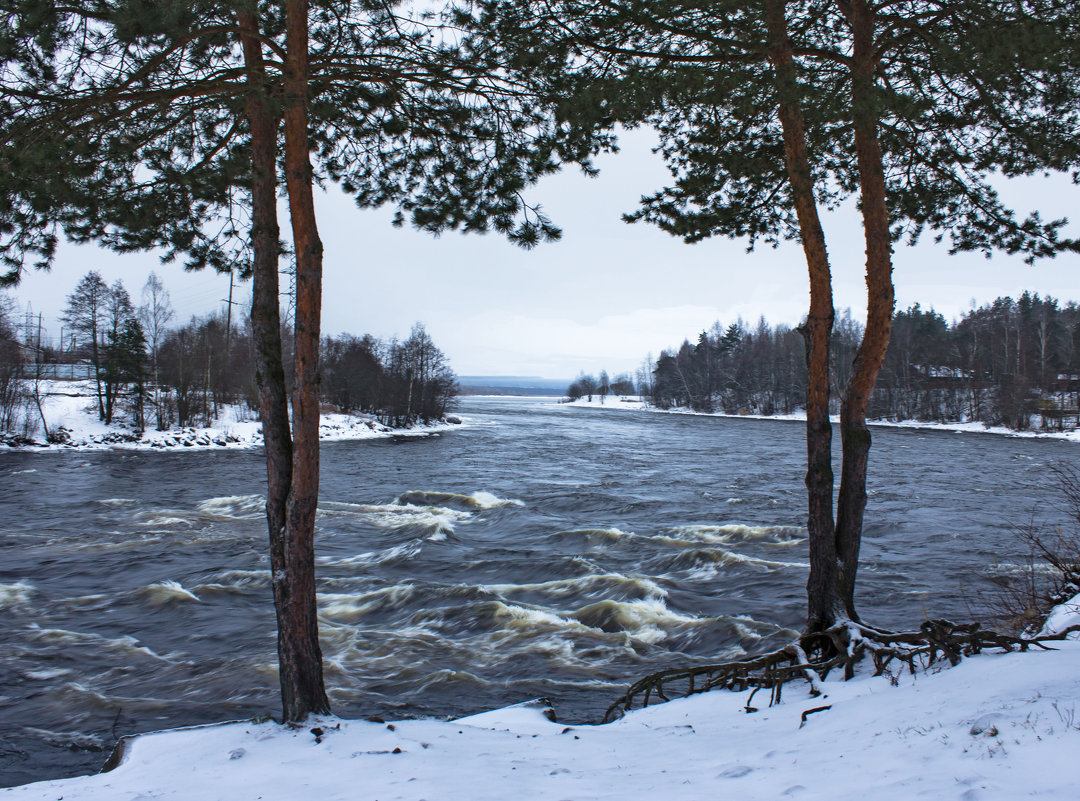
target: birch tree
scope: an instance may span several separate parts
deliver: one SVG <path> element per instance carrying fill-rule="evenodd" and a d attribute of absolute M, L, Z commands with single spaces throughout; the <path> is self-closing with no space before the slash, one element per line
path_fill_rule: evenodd
<path fill-rule="evenodd" d="M 174 315 L 169 293 L 164 284 L 155 272 L 151 272 L 142 290 L 142 302 L 137 312 L 150 349 L 150 363 L 153 386 L 152 402 L 154 407 L 156 426 L 158 430 L 164 430 L 167 426 L 163 400 L 160 390 L 160 379 L 158 361 L 158 354 L 169 323 Z"/>

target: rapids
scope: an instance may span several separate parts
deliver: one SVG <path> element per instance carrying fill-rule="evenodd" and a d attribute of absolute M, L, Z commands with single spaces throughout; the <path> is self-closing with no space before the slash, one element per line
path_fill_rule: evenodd
<path fill-rule="evenodd" d="M 467 425 L 434 437 L 324 443 L 317 539 L 321 633 L 330 696 L 336 713 L 349 717 L 461 716 L 546 694 L 564 721 L 592 720 L 635 678 L 662 667 L 731 657 L 784 643 L 801 626 L 807 568 L 802 423 L 570 408 L 539 399 L 467 398 L 460 406 Z M 278 712 L 275 637 L 262 502 L 263 465 L 258 452 L 14 452 L 0 453 L 0 539 L 5 557 L 0 568 L 0 786 L 97 770 L 118 735 Z M 1033 516 L 1062 523 L 1046 464 L 1075 457 L 1074 443 L 875 427 L 859 592 L 863 617 L 884 627 L 918 623 L 924 616 L 970 618 L 994 576 L 1016 569 L 1025 555 L 1010 531 Z"/>

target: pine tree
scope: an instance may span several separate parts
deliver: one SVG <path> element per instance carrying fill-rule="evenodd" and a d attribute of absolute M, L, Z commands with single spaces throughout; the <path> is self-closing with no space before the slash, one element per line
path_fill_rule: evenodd
<path fill-rule="evenodd" d="M 110 425 L 113 421 L 116 403 L 127 382 L 125 371 L 122 365 L 129 357 L 121 343 L 124 338 L 124 333 L 135 320 L 135 312 L 128 293 L 122 282 L 118 279 L 109 289 L 106 295 L 104 304 L 102 346 L 98 349 L 101 359 L 100 373 L 104 406 L 104 422 Z"/>
<path fill-rule="evenodd" d="M 146 340 L 141 324 L 134 316 L 127 315 L 115 331 L 108 330 L 104 348 L 105 376 L 111 399 L 110 414 L 114 413 L 116 401 L 125 393 L 129 394 L 132 405 L 133 421 L 136 429 L 142 430 L 145 426 L 144 410 L 146 367 Z"/>
<path fill-rule="evenodd" d="M 141 0 L 108 0 L 47 7 L 10 0 L 0 56 L 0 256 L 13 283 L 28 263 L 48 265 L 60 234 L 124 251 L 158 247 L 189 266 L 252 274 L 252 323 L 268 477 L 267 506 L 284 717 L 292 721 L 327 709 L 316 620 L 313 535 L 318 493 L 318 394 L 322 253 L 311 190 L 316 177 L 333 179 L 363 207 L 395 204 L 398 221 L 429 230 L 497 231 L 526 248 L 560 233 L 539 211 L 522 200 L 522 188 L 568 159 L 585 162 L 595 149 L 591 136 L 558 124 L 493 62 L 487 45 L 426 17 L 410 17 L 399 2 L 348 4 L 291 0 L 261 5 L 249 0 L 146 4 Z M 277 190 L 283 182 L 288 197 L 296 280 L 294 390 L 286 395 L 279 308 Z"/>
<path fill-rule="evenodd" d="M 94 372 L 99 419 L 106 421 L 105 394 L 103 387 L 100 342 L 105 332 L 106 307 L 110 292 L 98 271 L 90 271 L 82 278 L 68 298 L 63 320 L 76 337 L 76 344 L 89 351 Z"/>
<path fill-rule="evenodd" d="M 1019 220 L 999 199 L 986 177 L 995 170 L 1010 175 L 1077 166 L 1079 144 L 1076 4 L 1057 0 L 931 2 L 859 0 L 783 0 L 688 2 L 677 0 L 557 0 L 539 5 L 520 0 L 488 0 L 477 26 L 495 31 L 508 56 L 531 80 L 563 98 L 562 112 L 570 124 L 603 126 L 652 124 L 675 182 L 651 196 L 627 220 L 646 220 L 689 242 L 720 235 L 770 243 L 787 237 L 802 242 L 810 281 L 810 305 L 804 327 L 809 375 L 807 395 L 807 474 L 811 567 L 808 589 L 808 631 L 821 630 L 842 619 L 856 619 L 854 589 L 866 496 L 866 472 L 871 441 L 866 422 L 867 404 L 887 349 L 893 304 L 892 245 L 903 236 L 914 241 L 927 229 L 951 237 L 954 249 L 1020 251 L 1034 258 L 1079 248 L 1059 235 L 1065 221 Z M 842 472 L 834 516 L 831 452 L 829 352 L 834 320 L 830 265 L 820 215 L 852 194 L 858 196 L 866 247 L 867 323 L 841 398 Z"/>

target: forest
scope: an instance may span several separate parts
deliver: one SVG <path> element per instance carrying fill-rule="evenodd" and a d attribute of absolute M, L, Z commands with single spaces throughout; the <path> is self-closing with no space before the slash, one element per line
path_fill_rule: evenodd
<path fill-rule="evenodd" d="M 1075 428 L 1080 424 L 1080 305 L 1026 292 L 1017 299 L 1005 296 L 972 308 L 950 323 L 939 313 L 916 304 L 893 315 L 891 341 L 869 404 L 869 415 L 879 419 L 942 422 L 980 422 L 1019 430 Z M 734 414 L 788 414 L 804 408 L 807 388 L 806 348 L 801 327 L 769 324 L 763 316 L 753 327 L 740 320 L 725 326 L 718 322 L 692 342 L 686 339 L 678 349 L 666 350 L 639 371 L 635 381 L 625 374 L 609 381 L 607 374 L 579 376 L 567 389 L 568 397 L 640 394 L 658 408 Z M 849 312 L 838 317 L 832 332 L 830 382 L 833 389 L 847 384 L 853 358 L 864 331 Z M 830 401 L 832 413 L 838 413 L 839 400 L 834 394 Z"/>
<path fill-rule="evenodd" d="M 0 304 L 0 434 L 28 434 L 42 426 L 49 441 L 63 441 L 63 432 L 50 432 L 40 409 L 41 393 L 49 391 L 46 381 L 57 379 L 83 379 L 92 382 L 99 420 L 108 424 L 124 420 L 136 430 L 211 425 L 224 406 L 240 406 L 254 417 L 258 414 L 254 345 L 249 318 L 226 308 L 176 325 L 168 291 L 157 276 L 151 272 L 136 306 L 121 280 L 108 286 L 96 271 L 90 271 L 69 294 L 61 332 L 52 338 L 42 327 L 41 318 L 29 313 L 19 320 L 12 297 Z M 414 325 L 407 339 L 384 341 L 367 334 L 358 337 L 347 333 L 322 338 L 320 400 L 331 411 L 370 414 L 386 425 L 400 428 L 443 418 L 459 387 L 445 356 L 421 324 Z M 291 338 L 283 329 L 285 363 L 292 362 Z"/>

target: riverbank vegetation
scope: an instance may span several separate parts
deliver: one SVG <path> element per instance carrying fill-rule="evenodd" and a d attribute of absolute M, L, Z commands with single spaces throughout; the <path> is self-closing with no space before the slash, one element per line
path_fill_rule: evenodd
<path fill-rule="evenodd" d="M 211 427 L 227 407 L 233 416 L 258 415 L 254 346 L 250 320 L 224 309 L 175 326 L 168 292 L 158 277 L 151 273 L 140 305 L 134 305 L 122 281 L 108 287 L 97 272 L 90 271 L 69 296 L 63 331 L 53 338 L 32 313 L 20 322 L 16 317 L 14 300 L 8 297 L 0 310 L 0 434 L 12 441 L 27 441 L 41 433 L 47 441 L 64 442 L 64 432 L 51 429 L 42 396 L 55 381 L 84 379 L 93 382 L 97 418 L 107 426 L 119 421 L 132 430 Z M 325 337 L 321 344 L 322 376 L 319 398 L 328 411 L 367 414 L 387 426 L 402 428 L 443 419 L 459 388 L 446 357 L 421 324 L 415 324 L 406 340 L 381 340 L 370 335 L 343 334 Z M 291 337 L 284 336 L 284 359 L 292 362 Z"/>
<path fill-rule="evenodd" d="M 1080 307 L 1071 301 L 1061 306 L 1056 299 L 1025 293 L 1018 299 L 1003 297 L 974 308 L 950 324 L 936 311 L 915 305 L 894 315 L 890 344 L 868 407 L 871 418 L 936 422 L 977 422 L 1016 429 L 1077 427 L 1080 410 Z M 693 346 L 687 341 L 676 351 L 664 351 L 656 362 L 648 395 L 659 408 L 685 407 L 700 411 L 749 412 L 760 414 L 788 413 L 800 407 L 807 381 L 799 331 L 761 321 L 749 330 L 741 323 L 703 333 Z M 833 331 L 830 368 L 834 386 L 843 386 L 859 338 L 859 323 L 842 316 Z M 838 412 L 838 398 L 831 399 L 832 412 Z"/>
<path fill-rule="evenodd" d="M 941 423 L 976 422 L 1019 430 L 1069 430 L 1080 427 L 1080 305 L 1026 292 L 1018 298 L 1002 297 L 972 308 L 951 323 L 933 309 L 915 305 L 894 315 L 889 346 L 867 408 L 871 419 Z M 719 322 L 678 348 L 666 350 L 638 371 L 636 383 L 625 375 L 614 381 L 582 374 L 567 388 L 570 400 L 593 395 L 640 395 L 657 408 L 733 414 L 786 415 L 804 409 L 808 377 L 802 326 L 773 325 L 762 317 L 753 327 L 741 320 L 725 326 Z M 833 327 L 830 350 L 830 385 L 845 386 L 862 332 L 862 325 L 847 313 L 840 316 Z M 839 397 L 830 397 L 830 413 L 839 414 Z"/>
<path fill-rule="evenodd" d="M 997 589 L 978 594 L 975 603 L 989 610 L 1003 630 L 1029 635 L 1046 627 L 1059 609 L 1068 604 L 1075 614 L 1080 603 L 1080 469 L 1069 463 L 1055 463 L 1049 465 L 1059 496 L 1057 506 L 1066 514 L 1066 523 L 1058 526 L 1049 526 L 1037 519 L 1034 512 L 1030 521 L 1016 527 L 1014 533 L 1027 555 L 1016 567 L 997 576 Z"/>

